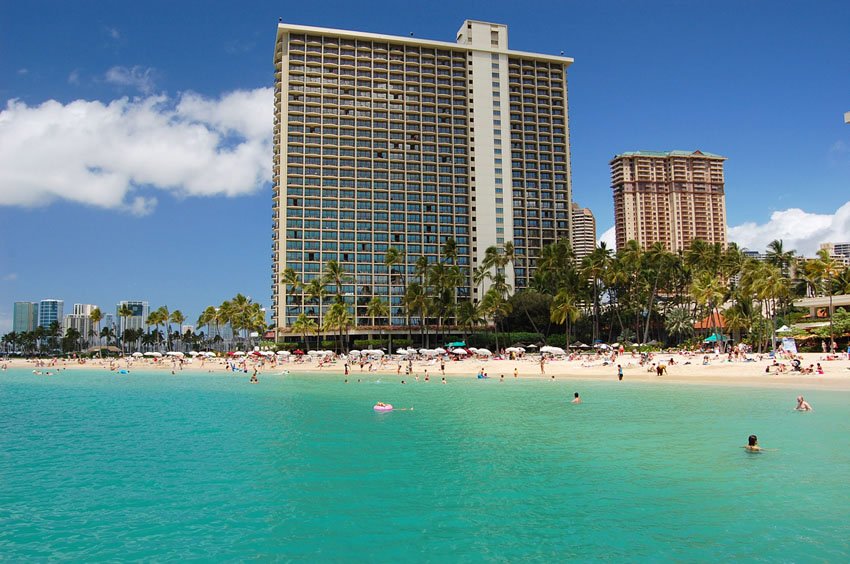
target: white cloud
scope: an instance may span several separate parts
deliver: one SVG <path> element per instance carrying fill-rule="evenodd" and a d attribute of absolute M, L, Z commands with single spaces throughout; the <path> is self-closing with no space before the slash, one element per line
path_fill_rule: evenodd
<path fill-rule="evenodd" d="M 29 70 L 26 68 L 21 68 L 17 70 L 17 74 L 22 76 L 25 75 L 29 73 Z"/>
<path fill-rule="evenodd" d="M 118 29 L 114 27 L 106 27 L 106 32 L 112 39 L 116 40 L 120 39 L 120 33 Z"/>
<path fill-rule="evenodd" d="M 9 273 L 0 277 L 0 281 L 13 281 L 17 280 L 18 276 L 17 273 Z"/>
<path fill-rule="evenodd" d="M 104 78 L 106 82 L 122 87 L 137 89 L 144 94 L 149 94 L 153 92 L 154 88 L 154 77 L 155 71 L 151 68 L 144 68 L 138 65 L 131 67 L 115 66 L 107 70 Z"/>
<path fill-rule="evenodd" d="M 611 250 L 616 250 L 616 240 L 615 227 L 613 226 L 601 234 L 597 243 L 597 244 L 605 242 L 607 248 Z"/>
<path fill-rule="evenodd" d="M 79 100 L 64 104 L 51 100 L 34 107 L 13 99 L 0 112 L 0 205 L 28 207 L 44 206 L 59 199 L 137 214 L 150 213 L 158 201 L 148 193 L 158 189 L 180 197 L 203 196 L 236 196 L 257 192 L 271 177 L 272 89 L 262 88 L 248 91 L 235 91 L 213 100 L 190 92 L 171 98 L 164 95 L 130 99 L 123 98 L 108 102 Z"/>
<path fill-rule="evenodd" d="M 70 72 L 67 80 L 69 84 L 75 85 L 79 85 L 80 83 L 80 75 L 79 71 L 76 69 Z"/>
<path fill-rule="evenodd" d="M 850 202 L 847 202 L 836 210 L 835 214 L 820 214 L 812 213 L 796 208 L 773 212 L 768 222 L 763 224 L 749 222 L 729 228 L 728 233 L 729 239 L 742 247 L 754 250 L 764 250 L 772 240 L 781 239 L 786 249 L 795 249 L 800 255 L 813 256 L 822 242 L 850 242 Z"/>

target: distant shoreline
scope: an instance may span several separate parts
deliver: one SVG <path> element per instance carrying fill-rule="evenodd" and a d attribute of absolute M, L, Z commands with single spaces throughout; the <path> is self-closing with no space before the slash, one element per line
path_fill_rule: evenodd
<path fill-rule="evenodd" d="M 802 366 L 821 364 L 826 374 L 802 374 L 789 371 L 781 374 L 765 373 L 765 368 L 774 362 L 766 356 L 754 362 L 729 362 L 711 355 L 709 365 L 702 365 L 702 355 L 662 354 L 656 355 L 651 362 L 667 364 L 666 374 L 660 377 L 639 364 L 639 358 L 626 354 L 606 366 L 601 360 L 589 363 L 585 360 L 552 360 L 545 363 L 545 374 L 540 374 L 539 356 L 513 360 L 469 359 L 445 362 L 445 375 L 453 379 L 459 376 L 474 378 L 482 368 L 491 380 L 498 380 L 501 374 L 507 380 L 514 379 L 514 368 L 519 379 L 551 380 L 553 374 L 556 381 L 594 382 L 617 381 L 617 365 L 622 365 L 625 382 L 731 386 L 763 388 L 784 388 L 850 391 L 850 362 L 844 354 L 840 360 L 825 360 L 825 355 L 818 353 L 802 353 Z M 422 381 L 426 370 L 431 380 L 439 382 L 441 375 L 439 362 L 419 360 L 413 362 L 413 374 L 405 375 L 406 362 L 402 362 L 401 374 L 396 374 L 398 359 L 389 359 L 384 366 L 372 372 L 360 371 L 359 365 L 352 363 L 349 376 L 345 376 L 343 363 L 340 359 L 319 368 L 315 362 L 284 362 L 277 365 L 267 365 L 259 369 L 259 374 L 269 376 L 287 370 L 301 374 L 322 374 L 350 380 L 370 376 L 378 376 L 407 381 L 414 380 L 417 374 Z M 54 371 L 58 368 L 70 371 L 83 369 L 109 371 L 109 360 L 92 360 L 82 364 L 69 360 L 57 359 L 55 366 L 36 367 L 33 359 L 11 359 L 0 362 L 10 368 L 46 371 Z M 125 357 L 114 362 L 118 369 L 170 372 L 173 364 L 167 360 L 155 363 L 148 359 L 129 359 Z M 196 373 L 231 373 L 222 357 L 202 363 L 198 359 L 183 365 L 182 371 Z M 253 372 L 253 365 L 248 364 L 248 376 Z M 675 360 L 672 365 L 668 364 L 671 357 Z M 790 367 L 788 360 L 780 362 Z M 175 365 L 175 374 L 181 370 Z"/>

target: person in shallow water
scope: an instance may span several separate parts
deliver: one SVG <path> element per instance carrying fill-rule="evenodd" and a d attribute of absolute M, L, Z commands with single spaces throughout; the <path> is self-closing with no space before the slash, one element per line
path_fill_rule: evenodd
<path fill-rule="evenodd" d="M 806 401 L 802 395 L 797 397 L 797 405 L 794 410 L 801 411 L 813 411 L 812 406 Z"/>
<path fill-rule="evenodd" d="M 754 452 L 762 451 L 762 447 L 758 443 L 758 439 L 756 435 L 753 434 L 748 437 L 748 444 L 742 448 L 744 448 L 749 451 Z"/>
<path fill-rule="evenodd" d="M 578 404 L 582 403 L 582 401 L 578 392 L 575 392 L 574 395 L 574 399 L 570 402 L 574 404 Z"/>

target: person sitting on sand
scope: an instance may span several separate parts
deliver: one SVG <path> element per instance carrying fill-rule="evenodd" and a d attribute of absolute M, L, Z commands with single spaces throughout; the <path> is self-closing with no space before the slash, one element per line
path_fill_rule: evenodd
<path fill-rule="evenodd" d="M 818 374 L 823 375 L 824 373 L 824 371 L 820 363 L 817 363 L 816 368 L 817 375 Z"/>
<path fill-rule="evenodd" d="M 797 405 L 794 410 L 801 411 L 813 411 L 812 406 L 806 401 L 802 395 L 797 397 Z"/>
<path fill-rule="evenodd" d="M 578 392 L 575 392 L 574 395 L 574 399 L 570 402 L 574 404 L 578 404 L 582 403 L 582 401 L 580 397 Z"/>
<path fill-rule="evenodd" d="M 762 450 L 762 447 L 758 445 L 758 439 L 756 435 L 753 434 L 748 437 L 748 443 L 746 446 L 742 447 L 751 452 L 758 452 Z"/>

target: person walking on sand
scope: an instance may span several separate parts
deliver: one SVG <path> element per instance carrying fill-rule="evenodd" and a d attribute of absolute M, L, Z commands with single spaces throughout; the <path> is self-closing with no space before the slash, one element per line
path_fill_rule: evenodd
<path fill-rule="evenodd" d="M 541 374 L 545 374 L 545 357 L 543 356 L 541 356 L 540 363 L 540 368 Z"/>
<path fill-rule="evenodd" d="M 621 381 L 623 380 L 623 370 L 622 366 L 618 364 L 617 369 L 618 367 L 618 380 Z"/>
<path fill-rule="evenodd" d="M 518 368 L 516 367 L 514 368 L 514 372 L 513 374 L 515 379 L 518 378 Z M 849 352 L 848 354 L 850 354 Z"/>

